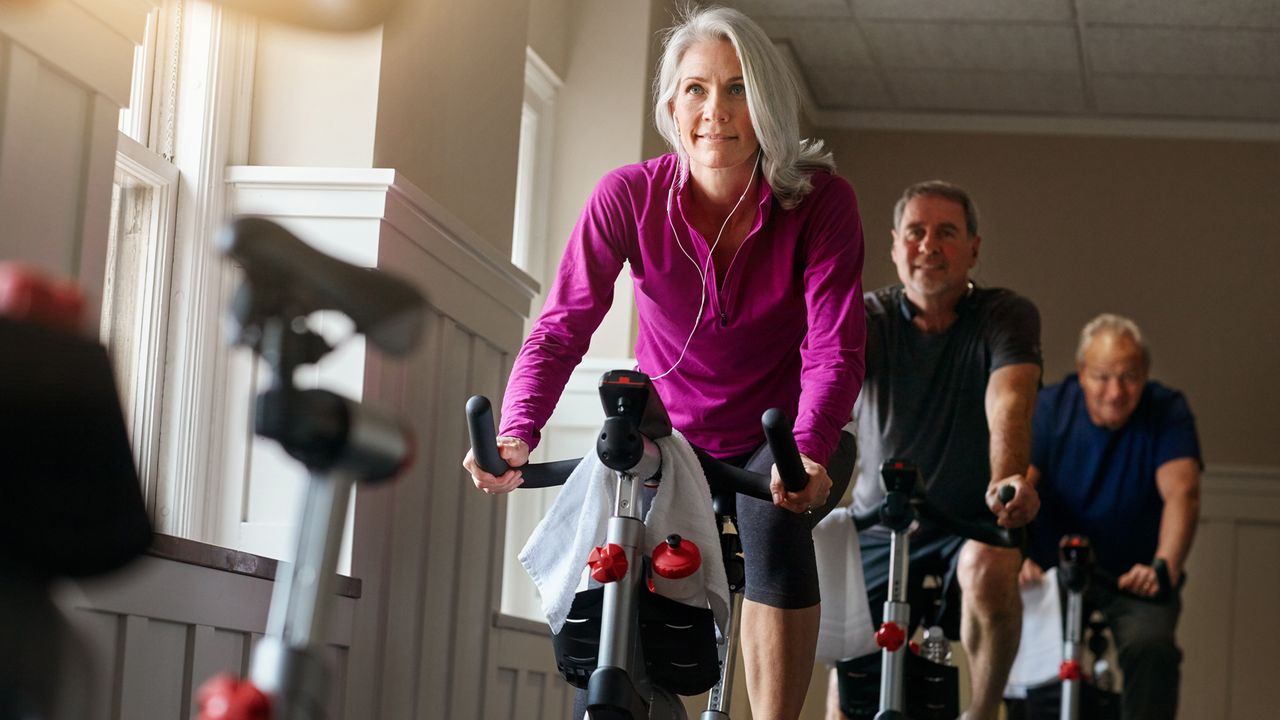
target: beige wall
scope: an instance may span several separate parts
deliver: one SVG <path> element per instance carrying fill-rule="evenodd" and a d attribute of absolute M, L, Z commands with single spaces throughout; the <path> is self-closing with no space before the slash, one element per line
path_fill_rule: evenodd
<path fill-rule="evenodd" d="M 320 32 L 261 20 L 258 24 L 249 162 L 255 165 L 317 166 L 371 168 L 377 107 L 382 30 L 380 26 L 365 31 L 346 33 Z"/>
<path fill-rule="evenodd" d="M 564 78 L 568 71 L 570 44 L 576 22 L 577 12 L 583 0 L 530 0 L 527 44 L 559 77 Z"/>
<path fill-rule="evenodd" d="M 976 276 L 979 283 L 1012 287 L 1037 302 L 1041 313 L 1047 382 L 1056 382 L 1071 369 L 1077 333 L 1084 322 L 1102 310 L 1132 315 L 1148 335 L 1154 355 L 1153 376 L 1186 392 L 1197 418 L 1206 463 L 1280 466 L 1280 446 L 1274 438 L 1280 427 L 1280 320 L 1274 308 L 1280 267 L 1280 143 L 817 130 L 833 145 L 841 171 L 858 189 L 868 245 L 865 285 L 870 288 L 897 281 L 888 257 L 892 206 L 902 188 L 919 179 L 946 178 L 970 189 L 981 211 L 983 244 Z"/>
<path fill-rule="evenodd" d="M 400 3 L 384 25 L 374 166 L 394 168 L 444 206 L 504 254 L 510 251 L 529 6 L 528 0 L 417 0 Z"/>
<path fill-rule="evenodd" d="M 566 242 L 590 193 L 603 175 L 616 167 L 642 160 L 644 129 L 649 123 L 648 98 L 651 3 L 631 0 L 588 0 L 576 8 L 563 85 L 556 102 L 556 134 L 549 204 L 545 278 L 550 285 Z M 625 268 L 617 281 L 613 307 L 592 339 L 590 354 L 599 357 L 622 357 L 631 354 L 631 276 Z M 541 299 L 535 301 L 535 314 L 540 307 Z"/>

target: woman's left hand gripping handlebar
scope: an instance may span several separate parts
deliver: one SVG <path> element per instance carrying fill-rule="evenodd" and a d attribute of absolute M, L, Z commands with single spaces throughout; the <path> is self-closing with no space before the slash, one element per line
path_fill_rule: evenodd
<path fill-rule="evenodd" d="M 499 454 L 510 468 L 502 474 L 495 476 L 480 468 L 474 457 L 473 451 L 468 450 L 462 464 L 470 475 L 476 487 L 485 493 L 493 495 L 509 493 L 519 487 L 524 482 L 520 468 L 529 461 L 529 447 L 523 440 L 513 437 L 501 436 L 495 439 Z"/>

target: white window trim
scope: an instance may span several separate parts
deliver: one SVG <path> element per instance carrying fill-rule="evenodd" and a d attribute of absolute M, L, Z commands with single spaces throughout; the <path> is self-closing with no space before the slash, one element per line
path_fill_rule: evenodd
<path fill-rule="evenodd" d="M 153 190 L 150 225 L 152 241 L 138 267 L 139 285 L 130 288 L 137 298 L 138 311 L 129 326 L 111 325 L 109 335 L 125 334 L 133 348 L 134 360 L 130 377 L 120 379 L 130 421 L 130 434 L 148 508 L 154 514 L 160 478 L 158 467 L 162 397 L 156 390 L 160 385 L 164 372 L 170 284 L 169 268 L 172 258 L 179 175 L 178 168 L 122 132 L 118 137 L 116 167 Z M 108 266 L 113 270 L 114 263 L 109 261 Z"/>
<path fill-rule="evenodd" d="M 177 211 L 167 358 L 164 376 L 158 489 L 153 519 L 158 532 L 216 544 L 216 521 L 222 513 L 219 485 L 225 474 L 220 464 L 227 426 L 225 394 L 217 390 L 223 387 L 229 353 L 221 332 L 221 320 L 231 288 L 231 270 L 213 251 L 216 232 L 226 220 L 225 167 L 246 162 L 256 34 L 255 22 L 203 0 L 182 0 L 180 18 L 175 19 L 182 53 L 176 62 L 166 65 L 177 79 L 173 101 L 152 114 L 160 151 L 171 156 L 181 175 L 181 191 Z"/>
<path fill-rule="evenodd" d="M 563 83 L 553 70 L 530 48 L 526 48 L 525 83 L 520 159 L 518 170 L 512 253 L 513 263 L 527 273 L 545 288 L 545 260 L 548 241 L 548 215 L 547 211 L 554 158 L 555 113 L 556 97 Z"/>

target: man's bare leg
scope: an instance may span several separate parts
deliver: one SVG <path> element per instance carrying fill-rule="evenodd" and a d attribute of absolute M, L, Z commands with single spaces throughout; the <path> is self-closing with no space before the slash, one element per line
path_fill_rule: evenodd
<path fill-rule="evenodd" d="M 994 547 L 970 540 L 962 548 L 958 566 L 958 576 L 962 593 L 962 616 L 961 637 L 969 662 L 972 693 L 972 704 L 963 717 L 967 720 L 996 720 L 1010 669 L 1017 652 L 1021 631 L 1022 605 L 1016 576 L 1022 562 L 1019 550 Z"/>
<path fill-rule="evenodd" d="M 820 605 L 799 609 L 782 609 L 745 599 L 742 610 L 741 633 L 744 664 L 752 716 L 769 720 L 796 720 L 800 715 L 811 680 L 820 619 Z"/>

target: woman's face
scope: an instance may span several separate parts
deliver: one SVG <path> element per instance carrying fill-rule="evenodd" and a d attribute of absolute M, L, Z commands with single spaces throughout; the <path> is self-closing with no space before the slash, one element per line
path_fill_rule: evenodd
<path fill-rule="evenodd" d="M 692 166 L 716 169 L 728 168 L 751 161 L 755 158 L 759 145 L 751 120 L 741 65 L 732 44 L 728 40 L 700 42 L 689 47 L 678 66 L 676 94 L 671 106 L 680 140 Z"/>

